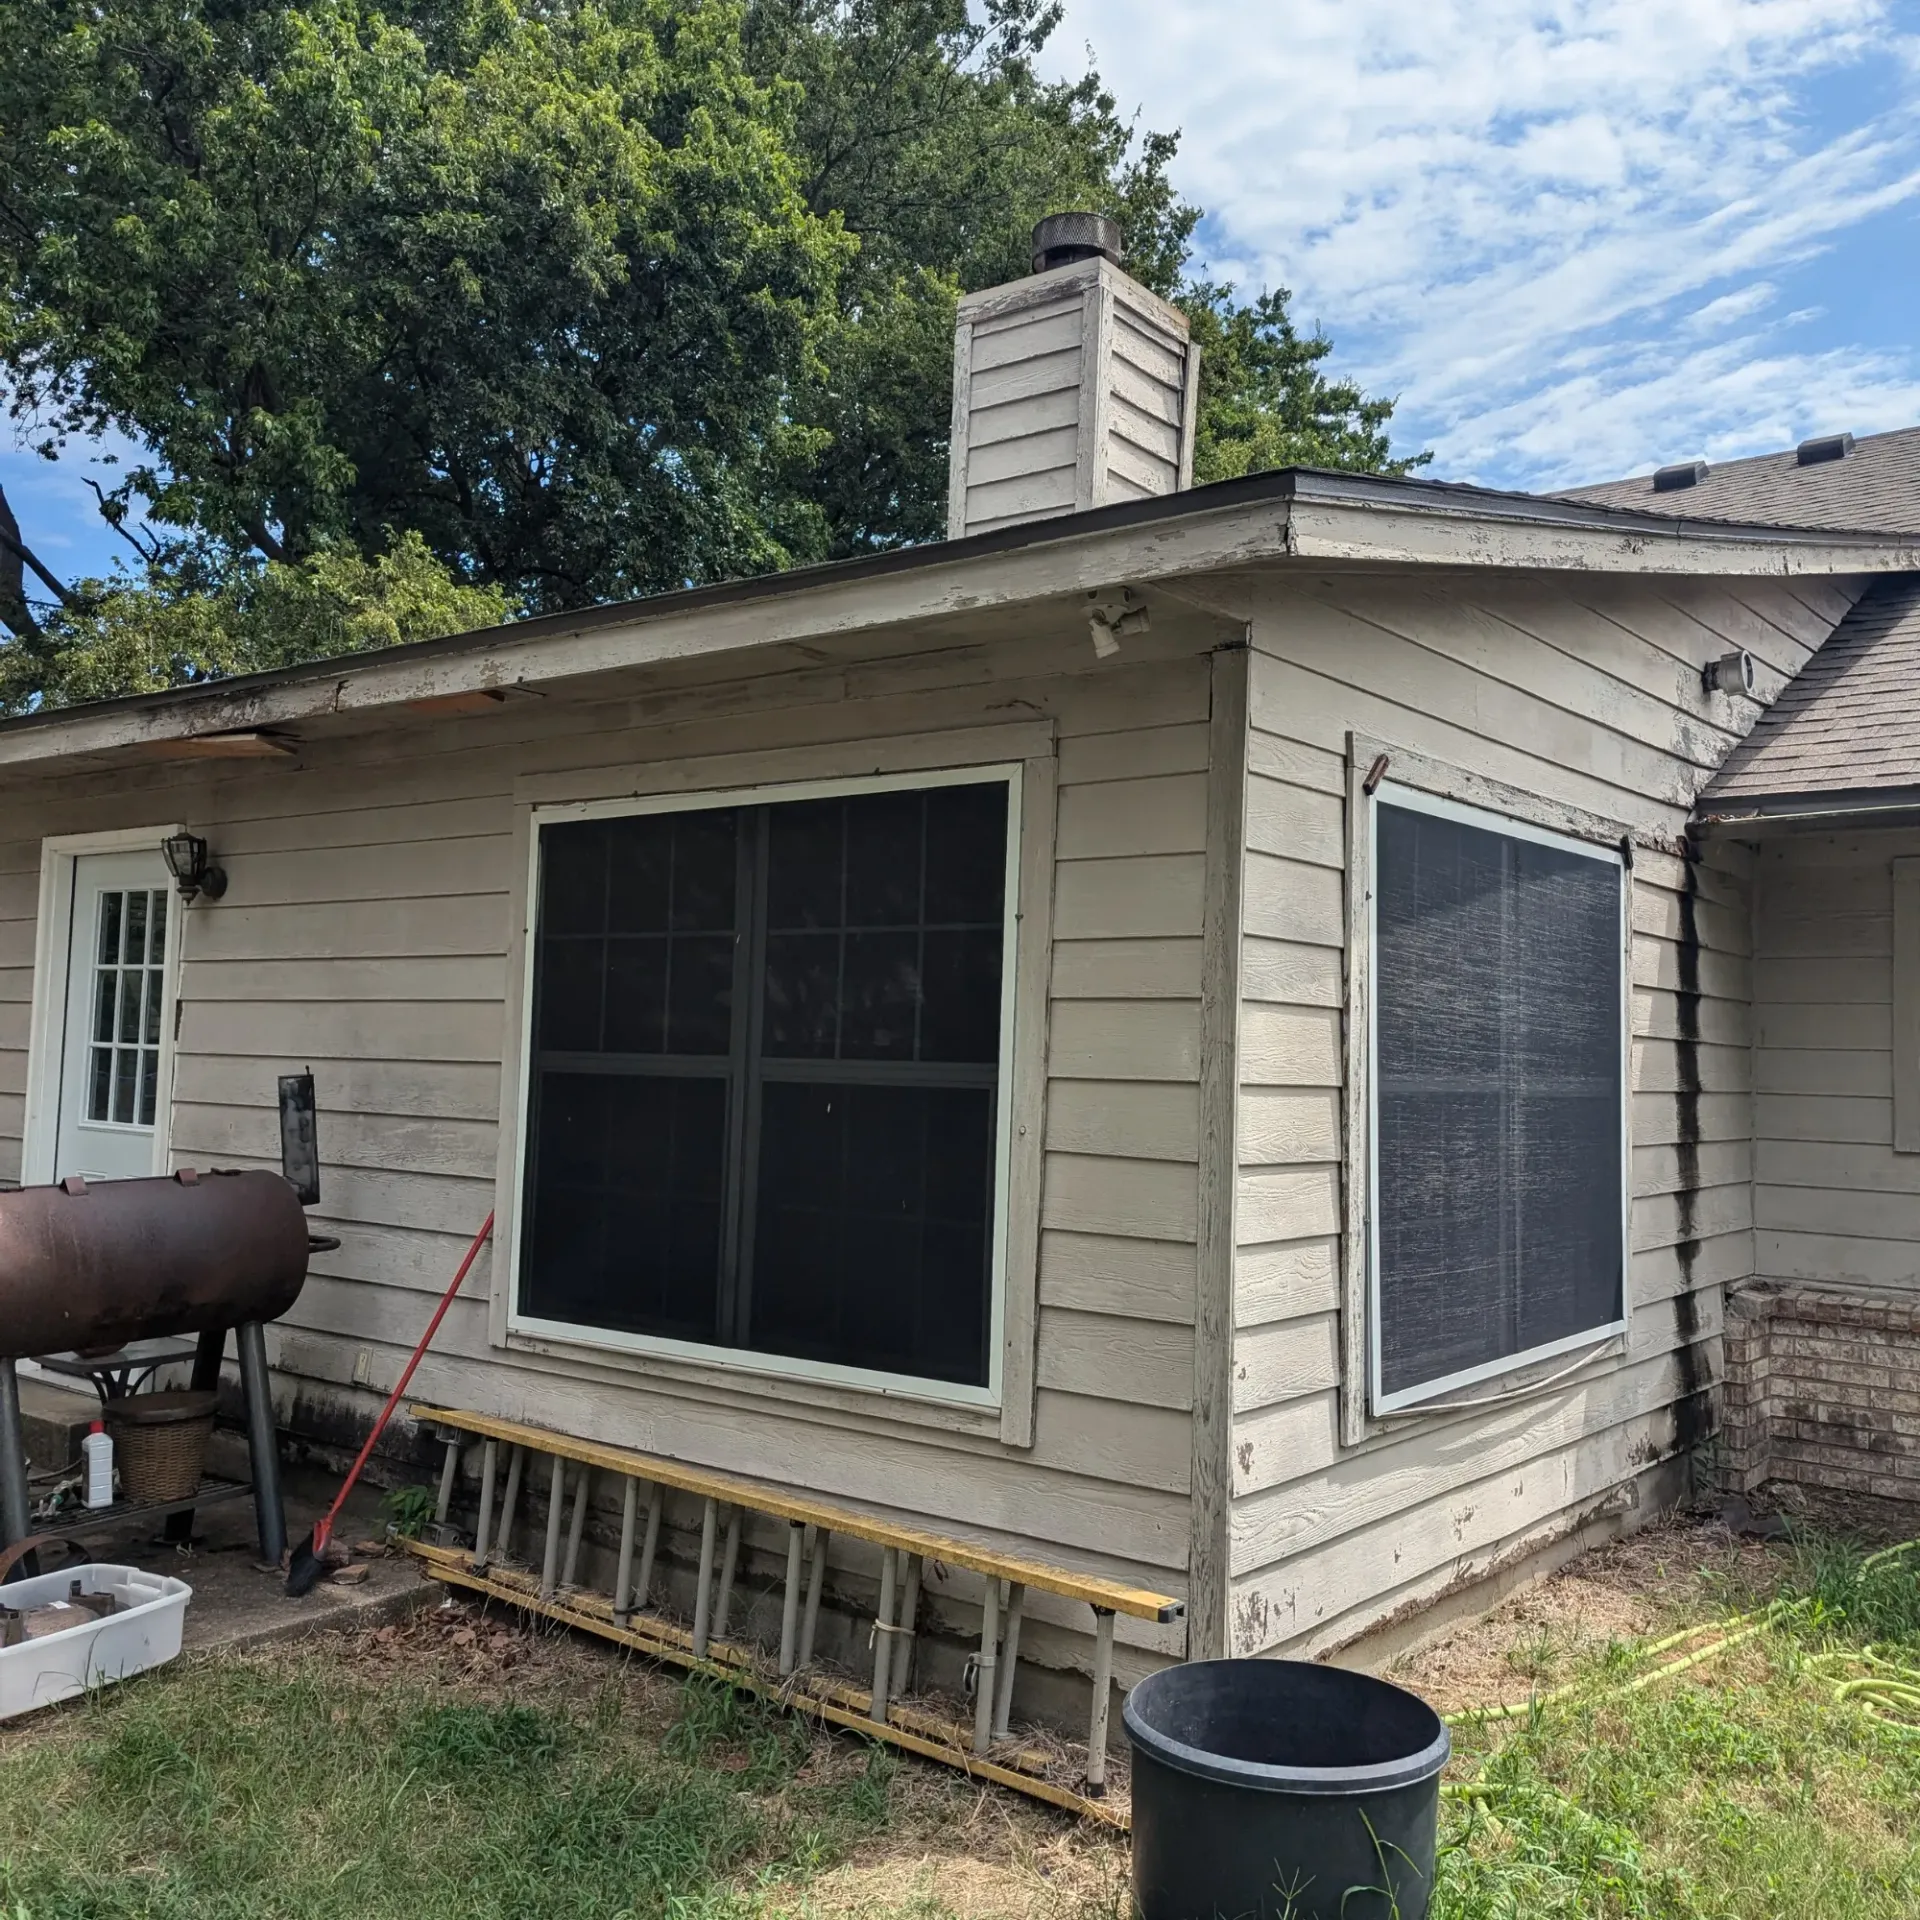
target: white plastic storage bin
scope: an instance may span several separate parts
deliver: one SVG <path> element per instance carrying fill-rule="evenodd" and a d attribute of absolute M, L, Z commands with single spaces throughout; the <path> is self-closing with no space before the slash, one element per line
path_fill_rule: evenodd
<path fill-rule="evenodd" d="M 192 1591 L 184 1581 L 125 1566 L 91 1563 L 0 1586 L 0 1605 L 26 1611 L 66 1600 L 77 1580 L 83 1593 L 112 1592 L 122 1610 L 103 1619 L 83 1614 L 72 1627 L 0 1650 L 0 1721 L 171 1661 L 181 1651 L 183 1616 Z"/>

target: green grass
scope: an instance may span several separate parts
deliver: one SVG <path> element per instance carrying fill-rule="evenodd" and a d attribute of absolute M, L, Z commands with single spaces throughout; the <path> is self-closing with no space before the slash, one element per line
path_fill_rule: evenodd
<path fill-rule="evenodd" d="M 430 1683 L 371 1688 L 318 1658 L 298 1664 L 203 1664 L 106 1692 L 77 1713 L 70 1737 L 23 1743 L 0 1754 L 0 1917 L 30 1920 L 302 1920 L 311 1915 L 376 1920 L 694 1920 L 764 1911 L 769 1892 L 795 1887 L 886 1819 L 895 1764 L 884 1752 L 842 1748 L 830 1776 L 813 1785 L 799 1776 L 814 1743 L 802 1724 L 705 1683 L 687 1686 L 668 1732 L 628 1725 L 613 1690 L 584 1707 L 458 1701 Z"/>
<path fill-rule="evenodd" d="M 309 1651 L 183 1664 L 0 1733 L 0 1920 L 819 1920 L 949 1920 L 955 1906 L 914 1884 L 924 1863 L 963 1877 L 996 1848 L 1002 1878 L 969 1881 L 968 1914 L 1123 1920 L 1125 1844 L 935 1769 L 820 1732 L 751 1699 L 537 1635 L 461 1629 L 463 1615 L 409 1629 L 387 1658 Z M 1782 1624 L 1705 1665 L 1632 1694 L 1621 1689 L 1649 1664 L 1631 1644 L 1586 1654 L 1573 1696 L 1512 1723 L 1458 1728 L 1451 1782 L 1473 1794 L 1445 1802 L 1433 1920 L 1911 1920 L 1920 1915 L 1920 1742 L 1833 1698 L 1827 1655 L 1876 1643 L 1920 1664 L 1920 1556 L 1875 1565 L 1846 1545 L 1806 1541 L 1792 1555 Z M 1515 1691 L 1566 1683 L 1564 1655 L 1550 1635 L 1512 1649 Z M 1690 1619 L 1716 1619 L 1769 1597 L 1699 1584 Z"/>
<path fill-rule="evenodd" d="M 1486 1795 L 1447 1802 L 1435 1920 L 1820 1920 L 1912 1920 L 1920 1911 L 1920 1741 L 1835 1700 L 1817 1656 L 1873 1643 L 1900 1647 L 1907 1662 L 1920 1663 L 1920 1556 L 1863 1570 L 1863 1554 L 1844 1545 L 1802 1544 L 1785 1593 L 1802 1603 L 1778 1628 L 1710 1664 L 1632 1695 L 1617 1688 L 1644 1667 L 1629 1647 L 1611 1648 L 1588 1663 L 1578 1696 L 1515 1725 L 1457 1729 L 1454 1778 L 1484 1784 Z"/>

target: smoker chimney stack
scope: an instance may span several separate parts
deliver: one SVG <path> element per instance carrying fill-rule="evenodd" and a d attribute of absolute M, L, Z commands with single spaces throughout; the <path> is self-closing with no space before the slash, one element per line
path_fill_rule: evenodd
<path fill-rule="evenodd" d="M 949 538 L 1173 492 L 1190 486 L 1199 354 L 1183 314 L 1132 279 L 1119 266 L 1123 238 L 1115 220 L 1089 212 L 1063 212 L 1041 221 L 1033 233 L 1033 276 L 965 297 L 958 310 L 950 465 Z"/>

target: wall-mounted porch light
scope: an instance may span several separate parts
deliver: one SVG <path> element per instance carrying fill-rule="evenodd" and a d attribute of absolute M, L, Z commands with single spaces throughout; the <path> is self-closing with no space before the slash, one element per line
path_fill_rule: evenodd
<path fill-rule="evenodd" d="M 178 886 L 182 900 L 189 904 L 202 893 L 211 901 L 218 901 L 226 891 L 227 877 L 223 869 L 209 863 L 207 840 L 182 830 L 162 842 L 161 850 L 168 869 Z"/>

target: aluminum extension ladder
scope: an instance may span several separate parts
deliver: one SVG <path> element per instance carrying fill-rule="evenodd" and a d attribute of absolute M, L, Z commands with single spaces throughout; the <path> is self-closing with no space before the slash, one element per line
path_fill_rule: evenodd
<path fill-rule="evenodd" d="M 445 1442 L 436 1518 L 448 1520 L 463 1450 L 477 1440 L 481 1448 L 478 1525 L 472 1549 L 409 1543 L 431 1578 L 585 1630 L 673 1664 L 713 1674 L 785 1705 L 1114 1825 L 1127 1825 L 1126 1811 L 1105 1796 L 1115 1616 L 1167 1623 L 1183 1617 L 1183 1601 L 1003 1554 L 763 1484 L 474 1412 L 415 1405 L 411 1413 Z M 1058 1756 L 1014 1741 L 1010 1716 L 1025 1599 L 1033 1589 L 1089 1605 L 1095 1621 L 1088 1747 L 1077 1785 L 1061 1779 Z M 980 1576 L 982 1618 L 971 1725 L 907 1701 L 920 1590 L 928 1563 Z M 838 1534 L 882 1549 L 871 1686 L 847 1683 L 814 1666 L 814 1647 L 830 1542 Z M 778 1660 L 754 1640 L 730 1637 L 744 1521 L 749 1512 L 788 1524 Z M 701 1500 L 701 1539 L 691 1629 L 652 1607 L 665 1498 L 672 1491 Z M 608 1597 L 575 1584 L 594 1474 L 609 1474 L 621 1488 L 622 1523 L 614 1591 Z M 548 1501 L 540 1572 L 511 1564 L 510 1551 L 523 1489 L 539 1458 L 547 1461 Z"/>

